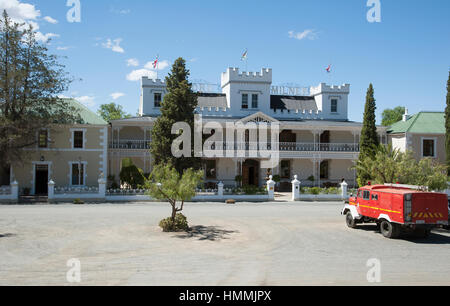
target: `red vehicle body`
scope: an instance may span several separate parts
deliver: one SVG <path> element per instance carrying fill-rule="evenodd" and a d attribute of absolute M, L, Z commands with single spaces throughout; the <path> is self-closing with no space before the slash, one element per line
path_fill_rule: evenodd
<path fill-rule="evenodd" d="M 420 191 L 412 186 L 390 184 L 382 185 L 367 186 L 359 189 L 356 197 L 350 197 L 349 202 L 344 208 L 342 214 L 346 215 L 346 222 L 349 227 L 354 228 L 359 224 L 364 223 L 376 223 L 380 226 L 380 230 L 383 235 L 388 238 L 396 238 L 404 231 L 414 231 L 415 233 L 424 237 L 428 236 L 431 230 L 436 227 L 448 225 L 449 216 L 448 205 L 448 196 L 445 194 Z"/>

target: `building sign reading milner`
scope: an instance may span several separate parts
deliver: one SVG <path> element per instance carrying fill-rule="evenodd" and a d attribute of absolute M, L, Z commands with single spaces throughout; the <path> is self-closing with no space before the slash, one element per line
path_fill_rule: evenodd
<path fill-rule="evenodd" d="M 290 86 L 271 86 L 270 94 L 273 95 L 297 96 L 310 96 L 310 90 L 308 87 Z M 193 83 L 192 88 L 194 92 L 211 93 L 219 93 L 221 92 L 219 84 L 197 83 Z"/>
<path fill-rule="evenodd" d="M 310 92 L 309 88 L 305 87 L 301 87 L 283 86 L 272 86 L 271 89 L 271 95 L 279 95 L 298 96 L 309 96 Z"/>

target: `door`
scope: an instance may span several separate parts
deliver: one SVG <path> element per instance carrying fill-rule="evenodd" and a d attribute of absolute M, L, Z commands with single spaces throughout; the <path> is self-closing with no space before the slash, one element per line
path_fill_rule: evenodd
<path fill-rule="evenodd" d="M 249 185 L 254 186 L 259 186 L 259 161 L 249 160 L 243 164 L 243 186 Z"/>
<path fill-rule="evenodd" d="M 35 182 L 35 195 L 47 195 L 48 193 L 48 176 L 49 172 L 48 169 L 48 165 L 36 165 Z"/>

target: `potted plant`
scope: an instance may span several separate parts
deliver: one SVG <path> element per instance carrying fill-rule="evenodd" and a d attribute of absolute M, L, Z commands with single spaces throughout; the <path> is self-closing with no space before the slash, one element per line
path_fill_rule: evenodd
<path fill-rule="evenodd" d="M 281 181 L 281 176 L 279 175 L 274 175 L 272 179 L 276 184 L 275 185 L 275 191 L 279 191 L 279 184 Z"/>

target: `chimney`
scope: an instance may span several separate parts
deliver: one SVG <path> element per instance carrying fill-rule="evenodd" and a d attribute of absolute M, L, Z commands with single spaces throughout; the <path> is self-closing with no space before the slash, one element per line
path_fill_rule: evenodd
<path fill-rule="evenodd" d="M 410 117 L 408 113 L 408 109 L 406 107 L 405 109 L 405 114 L 403 116 L 403 122 L 404 122 L 408 121 Z"/>

